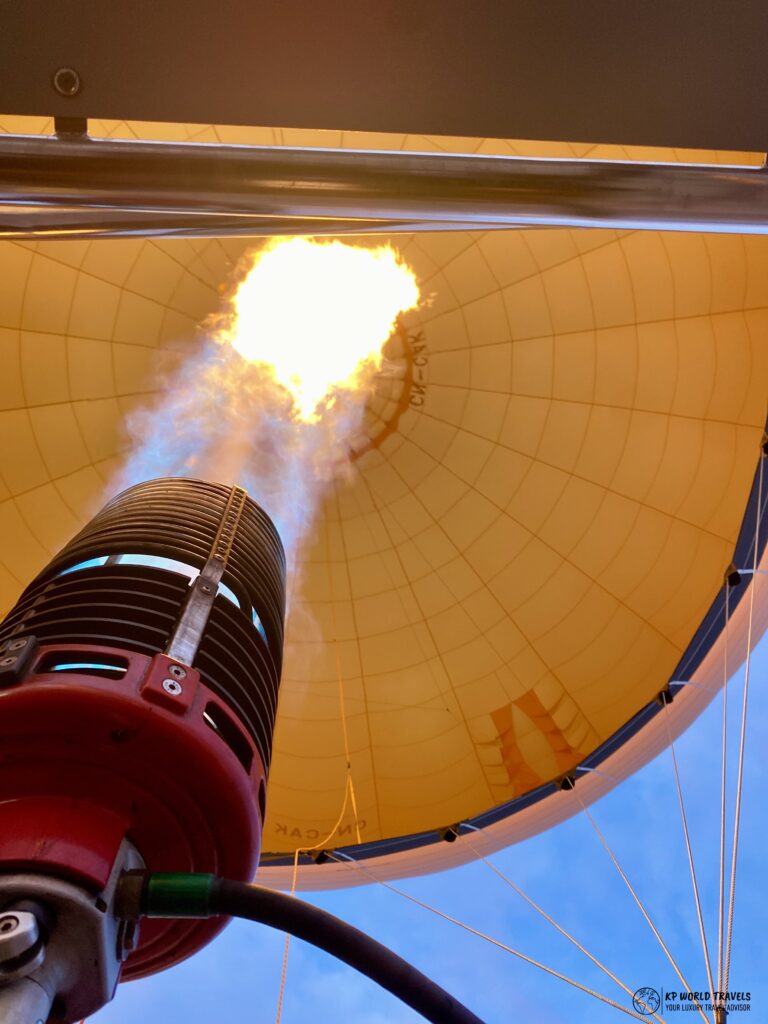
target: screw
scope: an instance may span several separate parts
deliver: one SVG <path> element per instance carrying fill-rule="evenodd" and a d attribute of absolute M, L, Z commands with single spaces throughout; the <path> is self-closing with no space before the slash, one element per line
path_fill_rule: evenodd
<path fill-rule="evenodd" d="M 201 591 L 206 594 L 207 594 L 211 593 L 211 589 L 210 585 L 204 583 L 201 587 Z"/>
<path fill-rule="evenodd" d="M 13 915 L 7 915 L 0 918 L 0 934 L 8 934 L 16 930 L 19 924 L 19 918 Z"/>
<path fill-rule="evenodd" d="M 187 674 L 186 670 L 182 667 L 178 665 L 170 665 L 169 670 L 170 674 L 179 680 L 184 679 Z"/>
<path fill-rule="evenodd" d="M 0 660 L 0 667 L 7 667 L 12 665 L 16 663 L 17 659 L 16 657 L 6 657 Z"/>
<path fill-rule="evenodd" d="M 180 695 L 182 692 L 182 687 L 179 682 L 170 678 L 164 679 L 162 685 L 164 690 L 171 695 L 176 696 Z"/>
<path fill-rule="evenodd" d="M 55 89 L 61 96 L 72 97 L 79 93 L 82 85 L 80 77 L 77 71 L 69 67 L 61 67 L 53 74 L 53 85 Z"/>
<path fill-rule="evenodd" d="M 27 645 L 27 639 L 19 639 L 13 641 L 8 644 L 8 650 L 12 651 L 19 650 L 23 648 Z"/>

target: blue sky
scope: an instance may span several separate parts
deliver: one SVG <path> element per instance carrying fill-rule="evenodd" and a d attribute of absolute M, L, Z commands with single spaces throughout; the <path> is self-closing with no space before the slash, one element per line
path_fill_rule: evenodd
<path fill-rule="evenodd" d="M 375 884 L 346 891 L 308 895 L 312 901 L 374 935 L 440 983 L 491 1024 L 515 1020 L 545 1024 L 624 1022 L 632 1018 L 583 994 Z M 676 991 L 682 987 L 582 812 L 553 830 L 494 855 L 491 860 L 633 989 L 643 986 Z M 707 986 L 669 750 L 590 809 L 693 987 L 706 991 Z M 120 986 L 115 1001 L 90 1020 L 102 1024 L 157 1024 L 180 1021 L 190 1024 L 246 1020 L 253 1024 L 275 1022 L 284 936 L 248 922 L 233 922 L 213 944 L 186 963 L 153 978 Z M 768 735 L 768 641 L 761 642 L 752 658 L 745 781 L 730 988 L 751 991 L 752 1012 L 730 1014 L 729 1023 L 768 1020 L 768 973 L 763 962 L 768 921 L 764 862 Z M 432 905 L 628 1006 L 629 998 L 480 862 L 397 884 Z M 361 1024 L 404 1024 L 422 1019 L 366 979 L 301 942 L 292 940 L 281 1024 L 302 1024 L 312 1018 Z M 720 737 L 722 705 L 719 695 L 676 745 L 711 947 L 715 949 L 719 851 Z M 731 680 L 729 702 L 734 767 L 743 675 L 743 669 Z M 697 1014 L 670 1012 L 665 1019 L 702 1020 Z"/>

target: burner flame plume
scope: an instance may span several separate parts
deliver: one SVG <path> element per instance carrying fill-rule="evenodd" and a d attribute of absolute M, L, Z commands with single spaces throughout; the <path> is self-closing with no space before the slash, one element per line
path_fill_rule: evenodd
<path fill-rule="evenodd" d="M 397 324 L 398 315 L 417 306 L 420 293 L 413 273 L 390 245 L 373 248 L 339 242 L 315 242 L 304 239 L 275 240 L 241 264 L 238 283 L 224 310 L 205 322 L 198 347 L 167 382 L 161 402 L 128 415 L 127 424 L 133 447 L 120 475 L 111 485 L 112 493 L 144 480 L 164 476 L 193 476 L 245 487 L 275 522 L 286 550 L 289 570 L 293 568 L 299 546 L 307 536 L 330 484 L 351 471 L 350 442 L 362 428 L 366 403 L 382 361 L 382 349 Z"/>

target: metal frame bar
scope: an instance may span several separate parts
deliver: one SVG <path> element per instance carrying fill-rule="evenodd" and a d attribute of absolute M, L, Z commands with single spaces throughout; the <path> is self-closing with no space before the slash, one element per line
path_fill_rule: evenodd
<path fill-rule="evenodd" d="M 768 175 L 764 167 L 672 164 L 344 150 L 285 148 L 91 139 L 86 135 L 64 134 L 57 136 L 0 136 L 0 239 L 77 239 L 99 237 L 183 237 L 360 234 L 447 230 L 481 231 L 516 227 L 575 227 L 768 234 Z"/>

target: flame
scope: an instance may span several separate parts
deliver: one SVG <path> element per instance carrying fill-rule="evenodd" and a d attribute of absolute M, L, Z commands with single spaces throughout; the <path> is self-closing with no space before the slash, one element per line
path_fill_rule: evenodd
<path fill-rule="evenodd" d="M 308 423 L 317 421 L 323 409 L 332 407 L 337 391 L 363 388 L 382 361 L 381 349 L 393 331 L 399 314 L 417 306 L 420 294 L 413 272 L 389 245 L 372 248 L 338 242 L 317 242 L 301 238 L 276 240 L 258 253 L 255 261 L 233 297 L 233 315 L 224 336 L 245 360 L 263 365 L 292 398 L 295 418 Z"/>
<path fill-rule="evenodd" d="M 126 424 L 135 446 L 113 485 L 115 491 L 156 476 L 194 476 L 244 486 L 276 522 L 291 573 L 330 485 L 350 470 L 350 442 L 363 428 L 368 387 L 382 360 L 381 350 L 392 331 L 399 313 L 415 306 L 420 298 L 414 275 L 390 246 L 376 248 L 299 239 L 274 241 L 258 253 L 224 311 L 210 316 L 199 336 L 199 345 L 172 371 L 156 404 L 133 411 Z"/>

